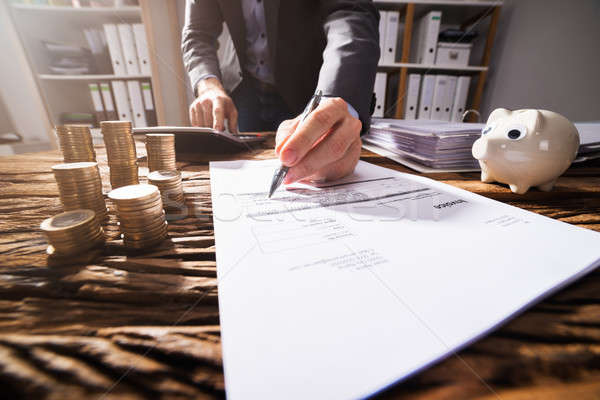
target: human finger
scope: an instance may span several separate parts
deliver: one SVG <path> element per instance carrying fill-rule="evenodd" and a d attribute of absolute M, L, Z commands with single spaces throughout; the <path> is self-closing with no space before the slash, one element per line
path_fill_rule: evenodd
<path fill-rule="evenodd" d="M 314 144 L 336 124 L 349 115 L 346 101 L 340 98 L 327 98 L 302 122 L 287 141 L 281 150 L 281 158 L 283 163 L 287 166 L 292 166 L 299 162 L 310 150 Z"/>
<path fill-rule="evenodd" d="M 332 181 L 342 178 L 352 173 L 360 157 L 362 142 L 360 138 L 358 138 L 353 142 L 351 143 L 344 157 L 327 165 L 312 175 L 301 180 L 302 181 L 309 183 Z"/>
<path fill-rule="evenodd" d="M 295 165 L 288 171 L 285 183 L 290 183 L 312 175 L 327 165 L 346 156 L 346 152 L 350 146 L 359 136 L 361 124 L 358 119 L 350 117 L 345 119 L 315 146 Z"/>
<path fill-rule="evenodd" d="M 203 99 L 200 103 L 201 112 L 203 117 L 203 126 L 207 127 L 212 128 L 213 124 L 212 109 L 213 107 L 212 100 L 208 99 Z"/>
<path fill-rule="evenodd" d="M 212 128 L 218 131 L 223 131 L 224 127 L 225 107 L 223 99 L 216 99 L 212 105 L 212 115 L 213 121 Z"/>
<path fill-rule="evenodd" d="M 229 130 L 232 133 L 237 133 L 238 131 L 238 112 L 233 101 L 230 100 L 227 105 L 227 115 Z"/>
<path fill-rule="evenodd" d="M 196 116 L 197 126 L 199 127 L 203 127 L 204 125 L 204 116 L 202 111 L 202 107 L 200 103 L 196 103 L 194 110 Z"/>
<path fill-rule="evenodd" d="M 194 104 L 191 104 L 189 108 L 189 117 L 191 125 L 192 126 L 198 126 L 194 108 Z"/>

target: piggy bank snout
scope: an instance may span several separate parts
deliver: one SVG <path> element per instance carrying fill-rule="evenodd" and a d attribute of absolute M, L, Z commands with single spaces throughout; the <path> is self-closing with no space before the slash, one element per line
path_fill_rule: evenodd
<path fill-rule="evenodd" d="M 489 155 L 489 147 L 490 149 L 489 141 L 485 138 L 478 138 L 474 143 L 472 149 L 472 154 L 475 159 L 481 160 L 485 160 Z"/>

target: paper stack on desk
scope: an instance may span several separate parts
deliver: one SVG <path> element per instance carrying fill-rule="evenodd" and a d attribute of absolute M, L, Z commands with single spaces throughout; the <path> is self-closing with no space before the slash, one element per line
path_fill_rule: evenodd
<path fill-rule="evenodd" d="M 575 124 L 580 136 L 580 145 L 576 160 L 573 162 L 580 162 L 592 159 L 600 158 L 600 122 L 581 122 Z"/>
<path fill-rule="evenodd" d="M 441 121 L 423 120 L 374 119 L 369 133 L 362 138 L 367 145 L 374 145 L 404 160 L 403 164 L 422 172 L 429 172 L 428 169 L 443 171 L 466 171 L 479 170 L 479 163 L 472 157 L 471 150 L 473 142 L 481 136 L 481 130 L 486 125 L 477 123 L 450 123 Z"/>

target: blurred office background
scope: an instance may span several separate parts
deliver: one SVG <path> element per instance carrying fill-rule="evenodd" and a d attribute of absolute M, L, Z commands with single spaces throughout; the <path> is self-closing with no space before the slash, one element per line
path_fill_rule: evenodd
<path fill-rule="evenodd" d="M 55 146 L 52 127 L 71 118 L 81 118 L 92 125 L 97 125 L 96 108 L 90 86 L 105 84 L 112 89 L 115 81 L 138 81 L 142 89 L 145 82 L 151 89 L 151 101 L 157 124 L 188 125 L 187 106 L 192 100 L 192 92 L 181 60 L 180 35 L 184 13 L 185 0 L 23 1 L 0 0 L 0 47 L 4 52 L 0 65 L 0 154 L 48 149 Z M 452 25 L 471 17 L 484 16 L 470 27 L 480 33 L 473 44 L 468 66 L 451 68 L 405 63 L 401 59 L 402 25 L 409 1 L 382 0 L 374 3 L 383 11 L 398 11 L 399 19 L 398 47 L 396 58 L 380 69 L 388 75 L 388 87 L 402 72 L 466 74 L 472 77 L 467 107 L 471 106 L 483 70 L 486 74 L 478 107 L 484 121 L 494 108 L 541 108 L 556 111 L 575 121 L 600 121 L 600 77 L 600 55 L 597 42 L 600 37 L 600 2 L 596 0 L 563 1 L 559 0 L 508 0 L 500 1 L 456 0 L 437 3 L 433 0 L 414 0 L 414 21 L 433 10 L 442 10 L 442 24 Z M 113 70 L 90 70 L 61 74 L 43 54 L 42 40 L 88 49 L 92 47 L 85 31 L 90 27 L 102 32 L 104 24 L 142 24 L 149 55 L 150 70 L 137 74 L 117 73 Z M 479 64 L 485 52 L 487 34 L 494 7 L 501 7 L 488 67 Z M 225 36 L 221 40 L 220 53 L 223 58 L 233 49 Z M 394 92 L 386 107 L 392 116 L 396 115 Z M 107 63 L 111 61 L 106 51 Z"/>

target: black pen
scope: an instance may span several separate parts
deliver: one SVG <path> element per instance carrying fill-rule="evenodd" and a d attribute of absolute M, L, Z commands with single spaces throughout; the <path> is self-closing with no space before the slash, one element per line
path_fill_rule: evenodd
<path fill-rule="evenodd" d="M 270 198 L 275 191 L 282 183 L 289 169 L 289 167 L 281 165 L 275 172 L 272 179 L 271 186 L 269 191 L 268 198 Z M 322 95 L 322 91 L 318 90 L 312 98 L 302 114 L 299 126 L 308 116 L 312 111 L 317 108 L 320 102 Z"/>

